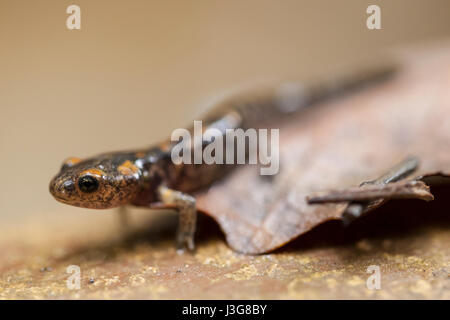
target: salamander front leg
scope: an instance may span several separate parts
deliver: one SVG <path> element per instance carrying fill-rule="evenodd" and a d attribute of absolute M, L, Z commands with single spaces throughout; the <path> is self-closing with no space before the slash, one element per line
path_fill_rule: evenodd
<path fill-rule="evenodd" d="M 162 202 L 167 205 L 175 205 L 179 212 L 179 223 L 176 238 L 177 248 L 179 253 L 183 253 L 186 246 L 190 251 L 194 250 L 194 235 L 196 227 L 196 221 L 197 215 L 195 198 L 187 194 L 174 190 L 168 188 L 164 186 L 160 186 L 158 189 L 158 194 Z"/>

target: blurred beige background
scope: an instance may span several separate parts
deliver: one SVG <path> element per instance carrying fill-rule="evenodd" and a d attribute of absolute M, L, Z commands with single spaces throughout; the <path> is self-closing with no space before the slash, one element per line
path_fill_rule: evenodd
<path fill-rule="evenodd" d="M 202 112 L 204 100 L 230 88 L 264 79 L 299 78 L 323 74 L 358 60 L 369 60 L 379 52 L 395 46 L 426 41 L 442 41 L 450 35 L 450 1 L 373 1 L 357 0 L 351 1 L 251 0 L 158 1 L 42 0 L 38 1 L 0 0 L 0 156 L 3 172 L 0 187 L 0 224 L 6 225 L 51 214 L 57 217 L 77 216 L 90 210 L 69 207 L 56 202 L 48 193 L 48 181 L 59 169 L 61 162 L 68 156 L 83 157 L 106 151 L 146 146 L 167 137 L 174 128 L 187 125 Z M 368 4 L 380 4 L 383 30 L 370 31 L 365 27 Z M 65 22 L 68 16 L 66 9 L 71 3 L 81 6 L 82 19 L 81 30 L 67 30 Z"/>

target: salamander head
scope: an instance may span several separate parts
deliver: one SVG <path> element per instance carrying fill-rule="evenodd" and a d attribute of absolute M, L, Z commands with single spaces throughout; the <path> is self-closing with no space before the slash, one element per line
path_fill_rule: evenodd
<path fill-rule="evenodd" d="M 134 198 L 139 187 L 139 179 L 141 171 L 134 163 L 121 154 L 106 154 L 99 157 L 82 161 L 76 158 L 71 158 L 64 162 L 59 173 L 51 180 L 49 188 L 50 193 L 59 201 L 71 205 L 80 207 L 100 209 L 112 208 L 127 204 Z"/>

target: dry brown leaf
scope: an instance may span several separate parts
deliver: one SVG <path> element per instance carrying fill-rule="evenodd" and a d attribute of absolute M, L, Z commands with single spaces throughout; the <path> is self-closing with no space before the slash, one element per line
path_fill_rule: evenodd
<path fill-rule="evenodd" d="M 249 166 L 239 168 L 226 178 L 198 196 L 198 208 L 212 216 L 220 225 L 230 246 L 240 252 L 252 254 L 264 253 L 276 249 L 327 220 L 340 219 L 351 202 L 308 204 L 307 197 L 316 192 L 331 190 L 353 190 L 363 182 L 381 177 L 388 170 L 408 156 L 413 156 L 420 160 L 418 169 L 408 178 L 413 180 L 432 175 L 450 175 L 450 54 L 442 53 L 414 56 L 394 78 L 380 85 L 314 107 L 298 115 L 280 128 L 280 172 L 271 179 L 260 175 L 257 167 Z M 385 202 L 383 198 L 365 204 L 364 212 Z M 422 184 L 416 198 L 422 198 L 426 190 L 426 186 Z M 429 201 L 431 195 L 424 195 Z"/>

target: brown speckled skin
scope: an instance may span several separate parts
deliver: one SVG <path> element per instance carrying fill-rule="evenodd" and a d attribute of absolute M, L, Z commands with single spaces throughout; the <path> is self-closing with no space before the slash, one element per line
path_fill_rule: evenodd
<path fill-rule="evenodd" d="M 210 185 L 228 173 L 235 166 L 229 165 L 184 164 L 176 165 L 171 161 L 171 151 L 176 142 L 167 142 L 148 149 L 132 151 L 107 153 L 83 160 L 72 158 L 67 161 L 50 183 L 50 192 L 58 201 L 75 206 L 98 209 L 112 208 L 130 204 L 140 206 L 161 207 L 157 189 L 162 186 L 184 193 L 189 193 Z M 224 137 L 225 129 L 271 127 L 270 121 L 290 117 L 292 113 L 321 100 L 351 90 L 368 83 L 382 80 L 391 75 L 395 69 L 391 66 L 379 68 L 337 79 L 329 79 L 325 82 L 305 88 L 301 86 L 294 91 L 285 92 L 280 96 L 282 86 L 263 87 L 243 95 L 236 95 L 216 106 L 211 114 L 203 124 L 203 129 L 214 128 L 220 130 Z M 90 193 L 85 193 L 80 190 L 78 184 L 80 177 L 86 175 L 94 175 L 100 183 L 97 191 Z M 203 140 L 203 148 L 209 143 Z M 286 103 L 290 104 L 286 110 Z"/>
<path fill-rule="evenodd" d="M 50 192 L 58 201 L 75 206 L 96 209 L 107 209 L 126 205 L 147 206 L 161 206 L 156 190 L 161 185 L 183 192 L 191 192 L 208 185 L 228 171 L 224 168 L 219 168 L 219 165 L 176 165 L 172 163 L 170 156 L 171 147 L 165 151 L 158 147 L 154 147 L 144 151 L 107 153 L 83 160 L 71 166 L 63 165 L 59 173 L 51 180 L 49 188 Z M 95 176 L 100 183 L 98 190 L 91 193 L 85 193 L 80 190 L 78 184 L 79 178 L 85 175 Z M 119 168 L 128 161 L 138 170 L 125 172 Z"/>

